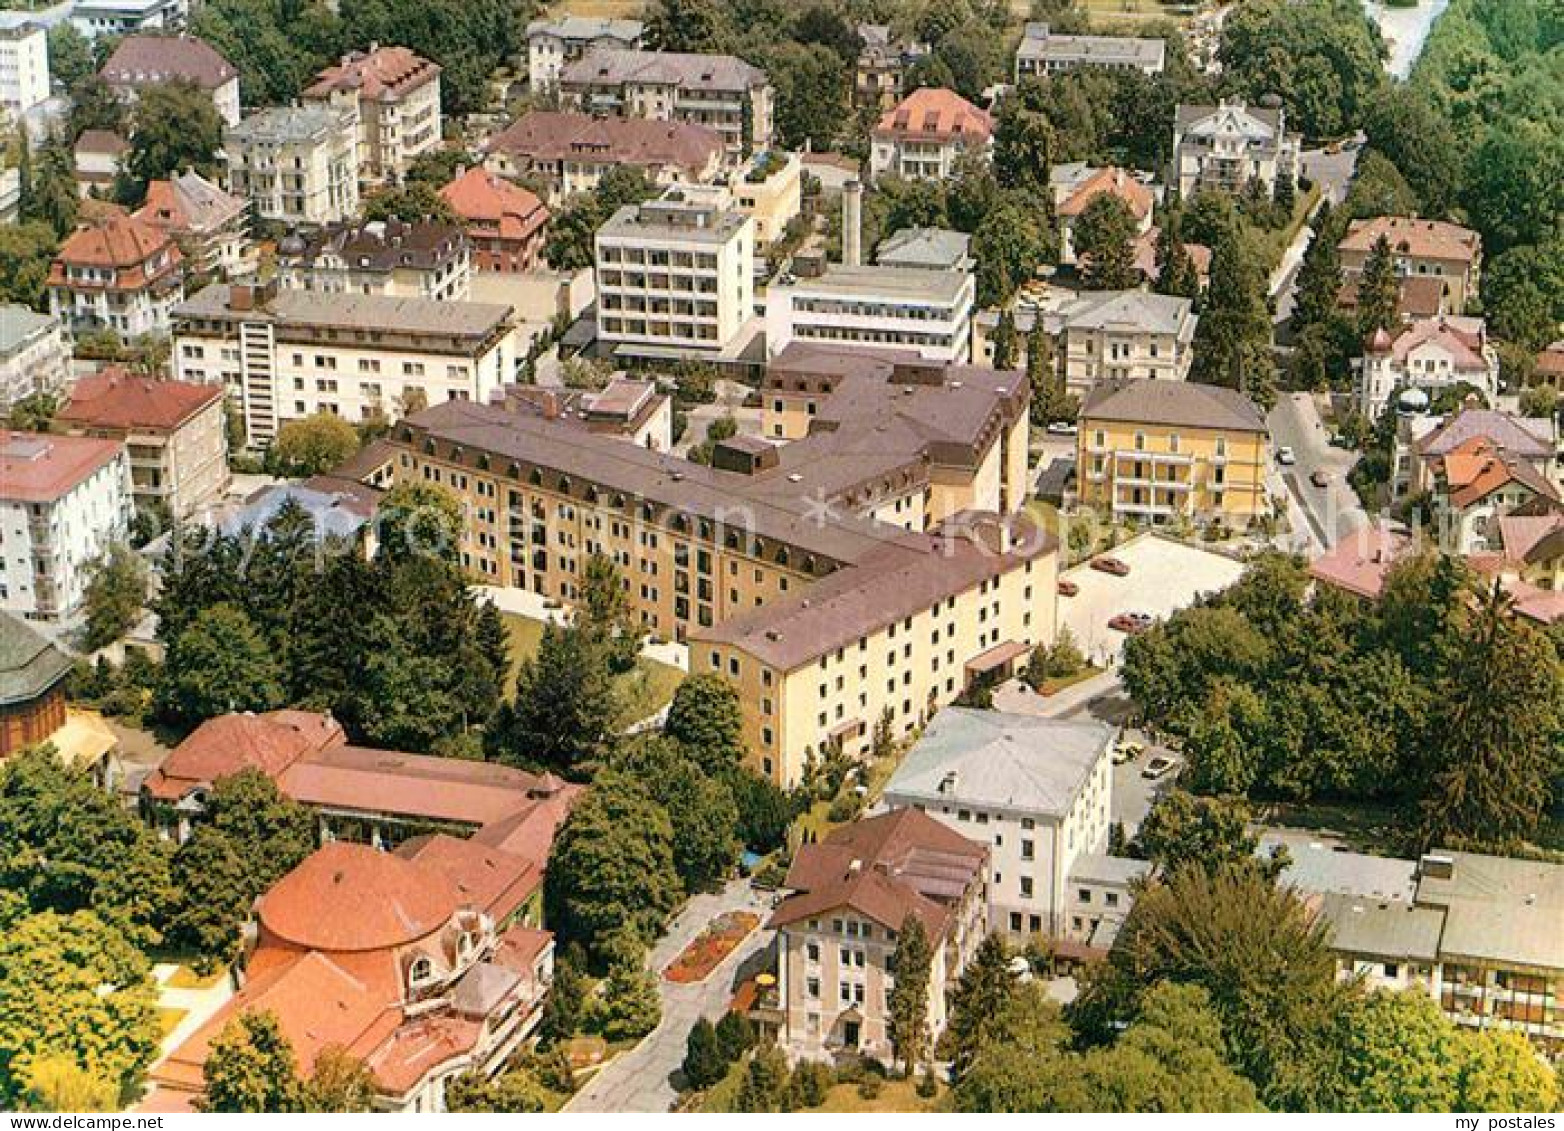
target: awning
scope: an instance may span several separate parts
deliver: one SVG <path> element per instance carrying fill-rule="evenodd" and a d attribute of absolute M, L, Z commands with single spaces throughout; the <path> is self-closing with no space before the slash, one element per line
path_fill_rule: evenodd
<path fill-rule="evenodd" d="M 855 718 L 842 722 L 827 732 L 827 738 L 833 740 L 861 734 L 863 729 L 863 724 L 861 720 Z"/>
<path fill-rule="evenodd" d="M 90 768 L 97 765 L 118 746 L 118 737 L 99 715 L 73 709 L 68 712 L 65 724 L 48 739 L 55 747 L 61 759 L 69 765 L 80 768 Z"/>
<path fill-rule="evenodd" d="M 1020 642 L 1011 641 L 992 647 L 966 662 L 965 669 L 969 674 L 983 674 L 1002 667 L 1020 657 L 1028 656 L 1030 650 L 1029 646 Z"/>

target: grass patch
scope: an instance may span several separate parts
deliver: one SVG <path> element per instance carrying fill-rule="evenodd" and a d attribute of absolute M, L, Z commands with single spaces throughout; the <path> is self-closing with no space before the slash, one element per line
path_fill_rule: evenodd
<path fill-rule="evenodd" d="M 174 1031 L 187 1015 L 187 1010 L 160 1006 L 156 1008 L 160 1035 L 160 1039 L 165 1039 Z"/>
<path fill-rule="evenodd" d="M 1046 678 L 1037 692 L 1044 696 L 1054 695 L 1063 690 L 1092 678 L 1104 670 L 1096 665 L 1087 664 L 1078 672 L 1069 676 Z"/>
<path fill-rule="evenodd" d="M 1053 504 L 1034 497 L 1026 502 L 1024 509 L 1030 518 L 1043 530 L 1054 537 L 1060 537 L 1061 519 L 1059 509 Z"/>
<path fill-rule="evenodd" d="M 616 722 L 619 727 L 627 727 L 653 714 L 670 701 L 685 674 L 681 669 L 644 657 L 638 658 L 634 669 L 618 677 L 616 687 L 621 705 Z M 507 612 L 501 615 L 509 634 L 510 674 L 507 683 L 507 692 L 513 687 L 515 676 L 522 662 L 537 653 L 542 637 L 544 625 L 540 620 Z"/>
<path fill-rule="evenodd" d="M 1260 260 L 1268 274 L 1276 269 L 1286 251 L 1303 227 L 1321 195 L 1321 188 L 1316 184 L 1306 193 L 1300 194 L 1295 202 L 1292 218 L 1285 227 L 1273 230 L 1246 224 L 1245 229 Z"/>
<path fill-rule="evenodd" d="M 180 964 L 174 973 L 165 984 L 168 988 L 184 990 L 206 990 L 215 985 L 226 976 L 226 970 L 220 969 L 205 977 L 186 964 Z"/>
<path fill-rule="evenodd" d="M 859 1094 L 857 1085 L 841 1084 L 833 1086 L 827 1094 L 826 1104 L 816 1110 L 835 1113 L 925 1113 L 939 1110 L 943 1086 L 935 1097 L 925 1099 L 917 1094 L 917 1081 L 913 1079 L 895 1079 L 884 1081 L 878 1094 L 874 1099 L 866 1099 Z"/>

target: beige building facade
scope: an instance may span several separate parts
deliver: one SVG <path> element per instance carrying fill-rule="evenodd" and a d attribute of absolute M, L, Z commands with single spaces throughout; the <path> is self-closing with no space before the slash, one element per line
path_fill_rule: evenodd
<path fill-rule="evenodd" d="M 354 110 L 335 105 L 312 105 L 305 107 L 273 107 L 256 112 L 225 132 L 228 192 L 250 199 L 259 217 L 266 220 L 317 225 L 353 219 L 359 209 L 359 120 Z"/>

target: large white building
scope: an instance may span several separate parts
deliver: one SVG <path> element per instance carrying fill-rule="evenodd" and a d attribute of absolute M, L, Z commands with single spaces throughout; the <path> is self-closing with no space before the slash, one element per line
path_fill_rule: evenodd
<path fill-rule="evenodd" d="M 930 362 L 965 363 L 971 358 L 971 323 L 975 299 L 975 280 L 969 272 L 932 270 L 909 267 L 861 266 L 828 264 L 817 274 L 796 276 L 768 287 L 766 299 L 767 352 L 774 357 L 794 341 L 895 350 Z"/>
<path fill-rule="evenodd" d="M 442 144 L 442 131 L 440 66 L 405 47 L 371 44 L 369 52 L 354 52 L 342 57 L 338 65 L 324 70 L 303 93 L 304 104 L 346 110 L 352 113 L 358 124 L 358 156 L 363 177 L 370 181 L 400 181 L 418 156 L 436 149 Z"/>
<path fill-rule="evenodd" d="M 1166 44 L 1164 39 L 1055 34 L 1046 23 L 1028 22 L 1015 59 L 1015 81 L 1019 83 L 1028 77 L 1047 77 L 1070 71 L 1085 69 L 1116 71 L 1138 71 L 1147 75 L 1160 74 L 1165 66 Z"/>
<path fill-rule="evenodd" d="M 67 0 L 70 20 L 82 34 L 90 38 L 125 35 L 138 32 L 182 29 L 186 24 L 190 7 L 189 0 Z"/>
<path fill-rule="evenodd" d="M 1069 721 L 965 708 L 945 708 L 932 722 L 887 784 L 881 801 L 888 808 L 915 807 L 973 841 L 989 846 L 988 917 L 990 928 L 1019 941 L 1037 934 L 1055 936 L 1068 931 L 1069 880 L 1078 858 L 1106 850 L 1111 810 L 1113 728 L 1096 721 Z"/>
<path fill-rule="evenodd" d="M 1273 193 L 1279 177 L 1286 176 L 1296 184 L 1300 157 L 1300 137 L 1287 133 L 1285 110 L 1280 106 L 1251 106 L 1241 101 L 1222 101 L 1217 106 L 1179 105 L 1175 113 L 1171 184 L 1185 200 L 1203 188 L 1240 194 L 1254 180 Z"/>
<path fill-rule="evenodd" d="M 47 46 L 47 34 L 44 27 L 27 19 L 25 13 L 0 12 L 0 107 L 14 116 L 21 115 L 48 99 L 50 91 L 50 73 Z"/>
<path fill-rule="evenodd" d="M 273 440 L 281 423 L 324 412 L 354 421 L 397 418 L 405 412 L 451 400 L 486 401 L 515 375 L 515 329 L 508 305 L 291 290 L 243 285 L 211 285 L 175 309 L 174 372 L 182 380 L 223 384 L 242 411 L 251 445 L 263 448 Z"/>
<path fill-rule="evenodd" d="M 79 611 L 92 564 L 114 543 L 125 538 L 133 510 L 130 467 L 123 443 L 105 439 L 0 431 L 0 609 L 34 620 L 60 622 Z"/>
<path fill-rule="evenodd" d="M 536 19 L 527 25 L 529 87 L 535 94 L 557 90 L 562 69 L 592 50 L 601 49 L 636 51 L 643 46 L 643 24 L 637 20 L 567 16 L 558 20 Z"/>
<path fill-rule="evenodd" d="M 5 415 L 16 402 L 36 393 L 57 393 L 63 389 L 68 375 L 69 352 L 65 345 L 60 321 L 51 315 L 40 314 L 24 306 L 8 304 L 0 306 L 0 415 Z"/>
<path fill-rule="evenodd" d="M 1380 329 L 1368 343 L 1359 365 L 1359 407 L 1371 420 L 1376 418 L 1397 390 L 1418 389 L 1431 395 L 1462 385 L 1471 385 L 1491 404 L 1498 393 L 1499 365 L 1497 351 L 1487 336 L 1484 319 L 1464 316 L 1442 316 L 1415 321 L 1398 327 L 1394 333 Z"/>
<path fill-rule="evenodd" d="M 259 217 L 289 223 L 322 224 L 353 218 L 359 210 L 359 118 L 354 109 L 330 105 L 303 107 L 272 107 L 257 112 L 225 132 L 224 148 L 228 163 L 227 190 L 251 200 Z"/>
<path fill-rule="evenodd" d="M 753 314 L 755 220 L 731 205 L 723 193 L 698 193 L 691 189 L 673 188 L 656 201 L 623 207 L 596 232 L 595 248 L 598 301 L 598 339 L 610 349 L 632 353 L 653 350 L 717 353 L 733 342 Z"/>

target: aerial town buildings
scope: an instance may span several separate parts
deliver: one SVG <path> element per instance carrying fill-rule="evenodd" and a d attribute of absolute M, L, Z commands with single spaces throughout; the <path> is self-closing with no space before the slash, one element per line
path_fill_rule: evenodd
<path fill-rule="evenodd" d="M 913 180 L 941 180 L 953 176 L 956 162 L 966 153 L 986 157 L 993 139 L 994 117 L 949 89 L 923 88 L 914 91 L 882 116 L 871 134 L 870 172 L 872 177 L 890 174 Z"/>
<path fill-rule="evenodd" d="M 0 15 L 0 107 L 14 118 L 22 116 L 50 97 L 50 72 L 46 29 L 39 23 L 29 20 L 25 12 L 6 12 Z"/>
<path fill-rule="evenodd" d="M 111 212 L 78 228 L 62 242 L 46 280 L 51 310 L 72 336 L 107 329 L 125 340 L 169 330 L 171 312 L 184 296 L 182 254 L 169 234 L 123 213 Z"/>
<path fill-rule="evenodd" d="M 238 70 L 206 41 L 185 35 L 136 34 L 121 39 L 99 73 L 104 82 L 124 100 L 132 104 L 143 89 L 171 82 L 186 82 L 208 94 L 225 125 L 235 126 L 242 118 Z"/>
<path fill-rule="evenodd" d="M 1380 239 L 1387 240 L 1396 272 L 1404 281 L 1427 280 L 1442 287 L 1438 312 L 1462 313 L 1480 284 L 1482 250 L 1480 236 L 1474 231 L 1449 222 L 1408 217 L 1384 216 L 1352 221 L 1338 247 L 1343 274 L 1348 284 L 1354 284 Z"/>
<path fill-rule="evenodd" d="M 1413 388 L 1433 397 L 1443 391 L 1469 386 L 1492 404 L 1499 387 L 1499 359 L 1482 319 L 1463 316 L 1443 316 L 1405 323 L 1391 332 L 1380 328 L 1366 344 L 1359 366 L 1358 402 L 1361 412 L 1375 420 L 1394 394 Z"/>
<path fill-rule="evenodd" d="M 259 218 L 293 224 L 321 224 L 351 220 L 359 211 L 359 117 L 352 107 L 328 103 L 297 107 L 272 107 L 256 111 L 224 134 L 228 192 L 250 199 Z"/>
<path fill-rule="evenodd" d="M 40 314 L 22 305 L 0 304 L 0 415 L 7 414 L 15 403 L 37 393 L 54 394 L 63 390 L 68 374 L 69 352 L 65 344 L 59 319 L 50 314 Z"/>
<path fill-rule="evenodd" d="M 1046 23 L 1030 22 L 1025 25 L 1015 60 L 1014 74 L 1016 84 L 1030 77 L 1046 77 L 1081 69 L 1099 69 L 1113 71 L 1136 71 L 1148 75 L 1161 74 L 1165 67 L 1166 45 L 1164 39 L 1062 34 L 1054 33 Z"/>
<path fill-rule="evenodd" d="M 1274 193 L 1279 179 L 1297 183 L 1300 153 L 1299 136 L 1287 133 L 1285 110 L 1279 105 L 1250 105 L 1242 101 L 1221 101 L 1217 106 L 1178 105 L 1173 126 L 1173 159 L 1169 182 L 1184 200 L 1205 189 L 1239 194 L 1253 182 L 1258 182 L 1267 193 Z"/>
<path fill-rule="evenodd" d="M 137 220 L 172 237 L 184 257 L 187 275 L 212 279 L 226 279 L 244 276 L 256 270 L 257 252 L 249 236 L 248 203 L 228 193 L 192 169 L 166 179 L 149 181 L 143 206 L 132 215 Z"/>
<path fill-rule="evenodd" d="M 639 20 L 593 18 L 568 15 L 558 20 L 536 19 L 527 26 L 529 88 L 536 94 L 556 91 L 564 66 L 597 49 L 637 51 L 643 47 L 643 25 Z"/>
<path fill-rule="evenodd" d="M 854 69 L 853 104 L 855 108 L 883 112 L 889 110 L 903 97 L 906 72 L 911 65 L 928 54 L 928 46 L 901 40 L 889 24 L 859 23 L 857 32 L 861 48 Z"/>
<path fill-rule="evenodd" d="M 474 268 L 482 272 L 518 273 L 532 270 L 540 261 L 549 213 L 536 195 L 481 167 L 459 170 L 455 178 L 440 190 L 441 196 L 464 225 Z"/>
<path fill-rule="evenodd" d="M 335 224 L 288 234 L 277 245 L 277 273 L 280 286 L 328 293 L 376 295 L 458 302 L 468 299 L 473 261 L 470 242 L 460 225 L 430 220 L 405 221 L 393 219 Z"/>
<path fill-rule="evenodd" d="M 305 105 L 349 111 L 357 123 L 357 156 L 362 177 L 368 182 L 400 181 L 418 157 L 442 145 L 440 67 L 405 47 L 371 44 L 367 52 L 353 52 L 342 57 L 337 65 L 323 70 L 301 94 Z"/>

